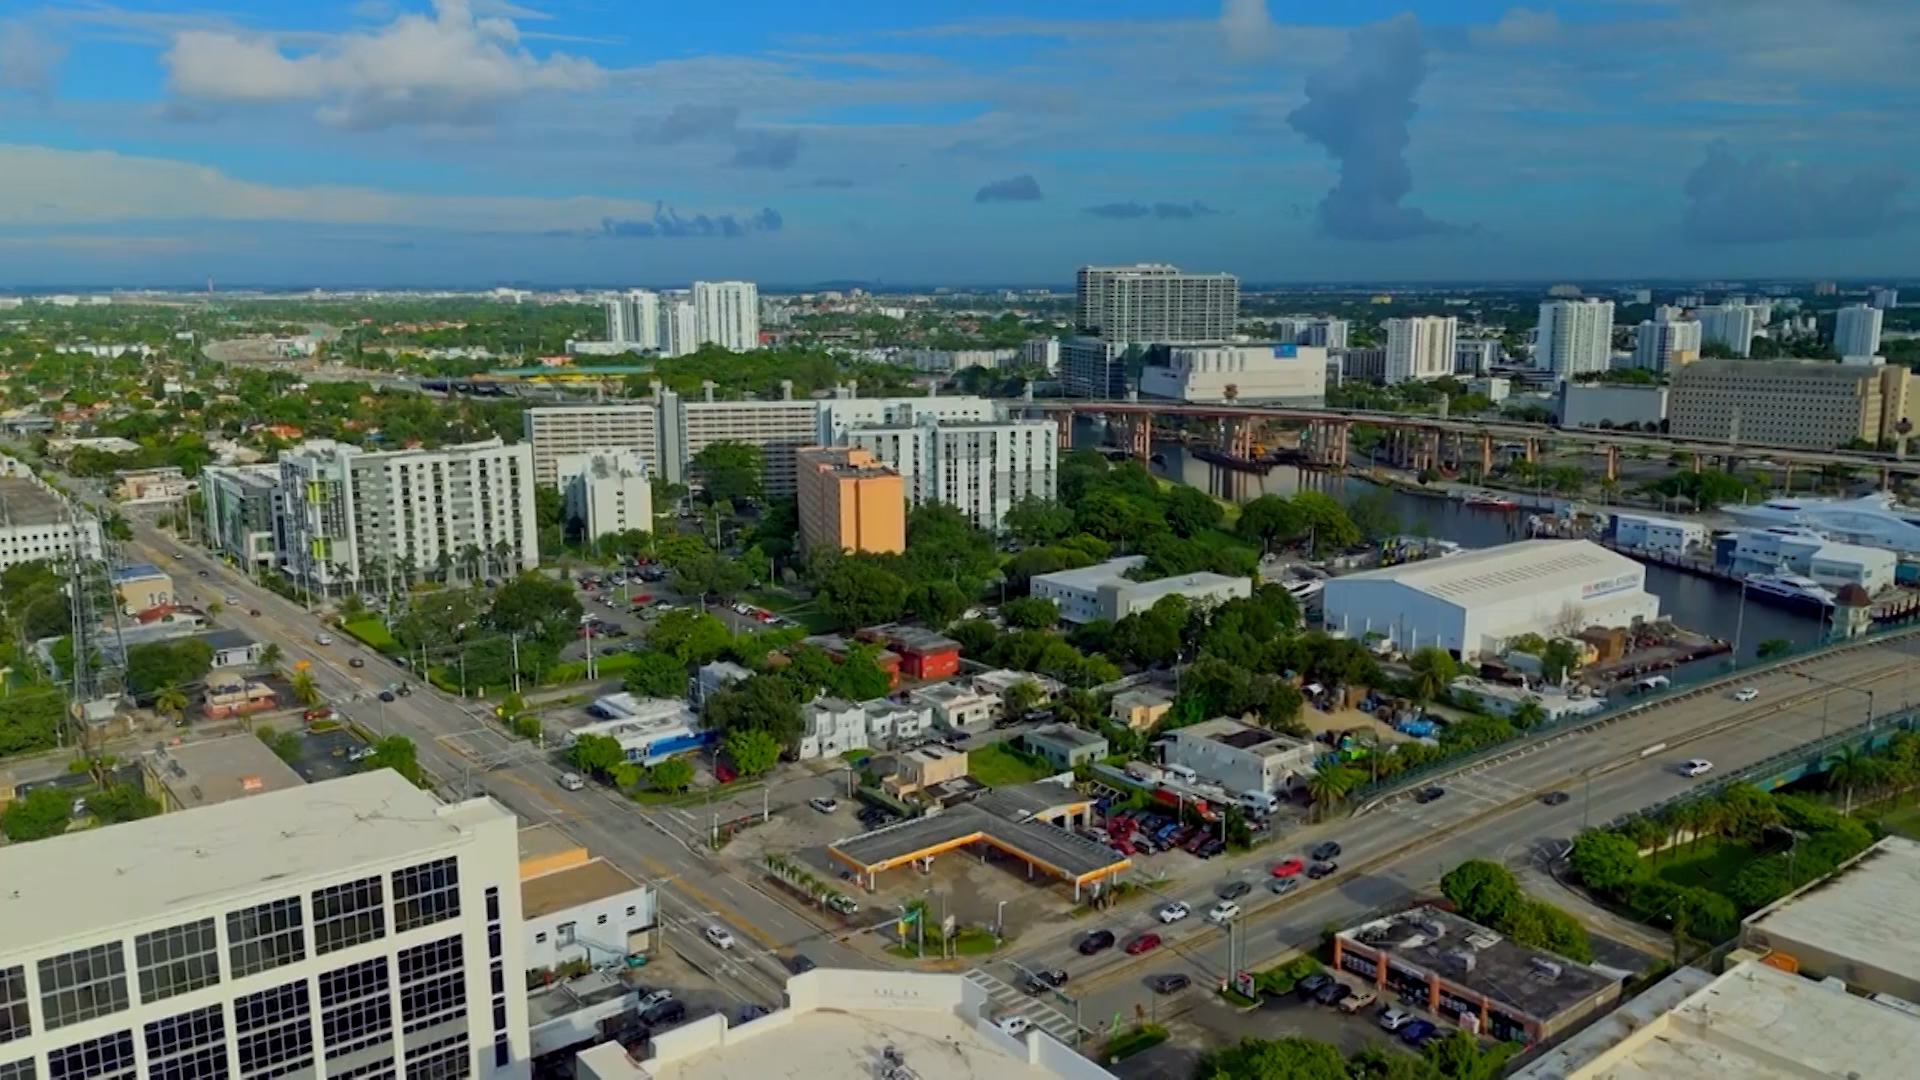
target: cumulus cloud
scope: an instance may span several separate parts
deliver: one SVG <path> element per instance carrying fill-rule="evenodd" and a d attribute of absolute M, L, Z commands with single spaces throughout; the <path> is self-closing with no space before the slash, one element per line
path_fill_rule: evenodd
<path fill-rule="evenodd" d="M 1268 10 L 1266 0 L 1223 0 L 1219 24 L 1229 52 L 1242 60 L 1270 55 L 1274 48 L 1275 29 Z"/>
<path fill-rule="evenodd" d="M 1562 33 L 1563 25 L 1555 11 L 1515 7 L 1506 11 L 1495 24 L 1471 28 L 1470 39 L 1479 44 L 1516 47 L 1545 44 L 1557 40 Z"/>
<path fill-rule="evenodd" d="M 338 127 L 378 127 L 414 123 L 474 124 L 488 122 L 510 101 L 538 92 L 584 90 L 602 85 L 606 73 L 591 61 L 558 53 L 540 59 L 520 46 L 518 29 L 508 17 L 477 17 L 466 0 L 434 0 L 433 14 L 404 13 L 377 30 L 340 33 L 297 53 L 288 53 L 274 37 L 204 29 L 180 30 L 162 57 L 173 93 L 196 100 L 252 103 L 315 102 L 320 120 Z"/>
<path fill-rule="evenodd" d="M 1722 142 L 1715 142 L 1687 179 L 1683 189 L 1687 202 L 1682 219 L 1683 232 L 1693 240 L 1711 244 L 1753 244 L 1816 238 L 1857 238 L 1880 234 L 1907 222 L 1913 213 L 1901 204 L 1910 179 L 1894 169 L 1865 169 L 1848 174 L 1798 163 L 1776 161 L 1763 152 L 1744 159 Z"/>
<path fill-rule="evenodd" d="M 1410 141 L 1409 124 L 1417 108 L 1415 97 L 1426 76 L 1426 48 L 1419 23 L 1410 13 L 1356 30 L 1351 36 L 1347 55 L 1339 64 L 1312 74 L 1305 84 L 1306 103 L 1289 114 L 1288 123 L 1296 132 L 1325 148 L 1339 164 L 1340 180 L 1318 205 L 1317 226 L 1323 234 L 1339 239 L 1390 240 L 1455 231 L 1455 227 L 1430 217 L 1424 211 L 1401 205 L 1414 184 L 1404 155 Z"/>
<path fill-rule="evenodd" d="M 684 143 L 719 142 L 731 144 L 734 151 L 727 164 L 733 168 L 779 170 L 790 168 L 799 158 L 802 142 L 798 133 L 740 126 L 740 110 L 733 105 L 683 104 L 676 107 L 657 122 L 641 121 L 635 125 L 635 138 L 642 142 L 657 145 L 676 145 Z"/>
<path fill-rule="evenodd" d="M 1221 212 L 1196 201 L 1186 202 L 1159 202 L 1149 205 L 1133 202 L 1103 204 L 1085 208 L 1083 212 L 1091 216 L 1113 220 L 1134 220 L 1151 217 L 1161 220 L 1189 220 L 1200 217 L 1216 215 Z"/>
<path fill-rule="evenodd" d="M 977 203 L 1038 201 L 1044 198 L 1041 188 L 1032 175 L 1022 174 L 1013 177 L 988 183 L 977 190 L 973 200 Z"/>
<path fill-rule="evenodd" d="M 673 209 L 657 203 L 650 218 L 639 220 L 603 219 L 601 231 L 607 237 L 620 239 L 681 238 L 739 238 L 751 233 L 770 233 L 780 231 L 784 225 L 783 217 L 770 207 L 740 219 L 731 214 L 683 216 Z"/>
<path fill-rule="evenodd" d="M 0 20 L 0 90 L 13 90 L 45 95 L 52 91 L 57 70 L 66 53 L 65 46 L 51 39 L 31 24 L 18 20 Z"/>

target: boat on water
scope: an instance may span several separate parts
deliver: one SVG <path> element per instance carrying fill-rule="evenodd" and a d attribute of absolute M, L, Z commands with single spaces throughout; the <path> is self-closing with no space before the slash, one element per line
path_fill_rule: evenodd
<path fill-rule="evenodd" d="M 1883 492 L 1857 498 L 1779 497 L 1757 504 L 1726 504 L 1718 510 L 1743 526 L 1760 529 L 1797 528 L 1811 530 L 1831 540 L 1892 550 L 1905 554 L 1920 554 L 1920 510 L 1900 505 L 1891 494 Z"/>
<path fill-rule="evenodd" d="M 1746 595 L 1753 600 L 1785 607 L 1825 611 L 1834 605 L 1836 597 L 1833 591 L 1810 577 L 1789 573 L 1752 574 L 1744 579 L 1743 587 Z"/>
<path fill-rule="evenodd" d="M 1476 491 L 1468 494 L 1463 501 L 1465 506 L 1487 509 L 1506 511 L 1519 509 L 1519 504 L 1517 500 L 1490 491 Z"/>

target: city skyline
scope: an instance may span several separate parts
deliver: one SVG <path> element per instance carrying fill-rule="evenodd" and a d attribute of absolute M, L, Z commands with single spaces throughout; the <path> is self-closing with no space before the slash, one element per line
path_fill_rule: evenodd
<path fill-rule="evenodd" d="M 1230 271 L 1246 282 L 1744 277 L 1894 278 L 1907 269 L 1894 237 L 1914 219 L 1910 176 L 1920 145 L 1896 118 L 1919 85 L 1899 49 L 1920 27 L 1920 9 L 1891 0 L 1857 0 L 1812 19 L 1788 0 L 1541 0 L 1528 7 L 1472 0 L 1353 4 L 1346 25 L 1297 0 L 1141 0 L 1044 12 L 991 0 L 950 21 L 881 5 L 746 5 L 661 18 L 562 1 L 445 0 L 205 9 L 151 0 L 121 7 L 23 9 L 0 19 L 0 112 L 11 133 L 0 149 L 0 287 L 236 281 L 259 285 L 478 286 L 510 281 L 644 283 L 725 277 L 759 281 L 1065 282 L 1080 263 L 1171 262 L 1193 272 Z"/>

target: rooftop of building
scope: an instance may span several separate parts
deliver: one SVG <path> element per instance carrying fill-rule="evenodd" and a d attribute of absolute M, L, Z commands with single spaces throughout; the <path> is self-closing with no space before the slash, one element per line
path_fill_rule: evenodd
<path fill-rule="evenodd" d="M 1002 795 L 1003 788 L 981 796 L 977 801 L 954 806 L 937 815 L 910 819 L 832 844 L 829 850 L 844 862 L 865 869 L 897 866 L 924 853 L 944 851 L 981 839 L 1073 880 L 1088 880 L 1123 870 L 1130 862 L 1108 847 L 1089 838 L 1043 822 L 1027 820 L 1037 810 L 1074 803 L 1072 791 L 1058 789 L 1068 799 L 1037 805 L 1031 796 L 1012 792 Z"/>
<path fill-rule="evenodd" d="M 521 887 L 523 918 L 537 918 L 634 891 L 642 884 L 625 872 L 602 858 L 594 858 L 585 862 L 522 880 Z"/>
<path fill-rule="evenodd" d="M 1112 1074 L 1037 1030 L 1017 1040 L 993 1027 L 986 992 L 958 975 L 816 969 L 788 981 L 788 1008 L 733 1028 L 720 1016 L 706 1017 L 653 1036 L 644 1061 L 635 1061 L 619 1043 L 606 1043 L 580 1053 L 576 1073 L 585 1080 L 738 1080 L 743 1077 L 804 1077 L 808 1080 L 925 1080 L 1111 1080 Z"/>
<path fill-rule="evenodd" d="M 743 680 L 754 674 L 748 669 L 732 661 L 717 660 L 701 666 L 698 670 L 701 675 L 712 679 L 731 680 L 736 679 Z"/>
<path fill-rule="evenodd" d="M 639 996 L 635 988 L 609 972 L 591 971 L 527 994 L 529 1028 L 533 1028 L 603 1002 Z"/>
<path fill-rule="evenodd" d="M 976 688 L 961 682 L 948 682 L 929 685 L 913 689 L 912 694 L 940 704 L 951 704 L 976 701 L 997 696 L 993 692 Z"/>
<path fill-rule="evenodd" d="M 304 786 L 304 780 L 260 739 L 244 733 L 199 742 L 160 746 L 148 755 L 145 763 L 182 809 L 187 810 Z"/>
<path fill-rule="evenodd" d="M 522 827 L 517 833 L 518 857 L 523 863 L 546 859 L 579 851 L 584 853 L 584 847 L 581 843 L 558 826 L 550 823 Z"/>
<path fill-rule="evenodd" d="M 135 563 L 113 569 L 111 577 L 115 583 L 119 583 L 156 578 L 171 578 L 155 564 L 147 563 Z"/>
<path fill-rule="evenodd" d="M 1906 1080 L 1920 1060 L 1920 1019 L 1906 1011 L 1749 960 L 1738 965 L 1590 1063 L 1578 1074 L 1591 1080 L 1798 1080 L 1809 1077 L 1836 1077 L 1851 1080 Z"/>
<path fill-rule="evenodd" d="M 1121 708 L 1152 707 L 1164 704 L 1171 704 L 1175 697 L 1174 692 L 1169 688 L 1153 684 L 1148 684 L 1127 689 L 1114 695 L 1110 704 Z"/>
<path fill-rule="evenodd" d="M 1678 368 L 1671 376 L 1676 383 L 1686 381 L 1688 376 L 1731 375 L 1741 377 L 1792 377 L 1796 379 L 1815 379 L 1851 383 L 1866 377 L 1878 377 L 1879 368 L 1860 365 L 1845 365 L 1826 360 L 1799 358 L 1782 358 L 1767 360 L 1737 359 L 1702 359 Z"/>
<path fill-rule="evenodd" d="M 1906 926 L 1915 896 L 1920 895 L 1920 842 L 1888 836 L 1830 877 L 1809 886 L 1747 919 L 1748 942 L 1758 939 L 1792 953 L 1789 943 L 1913 979 L 1920 979 L 1920 938 L 1891 929 Z"/>
<path fill-rule="evenodd" d="M 1062 781 L 1042 780 L 1029 783 L 994 788 L 982 794 L 977 803 L 982 809 L 1010 820 L 1021 820 L 1036 815 L 1089 804 L 1092 799 Z"/>
<path fill-rule="evenodd" d="M 1136 603 L 1152 599 L 1196 590 L 1213 589 L 1244 583 L 1250 591 L 1252 584 L 1251 578 L 1237 577 L 1210 572 L 1197 572 L 1138 582 L 1128 582 Z"/>
<path fill-rule="evenodd" d="M 1107 744 L 1103 736 L 1066 724 L 1055 723 L 1042 726 L 1025 733 L 1024 737 L 1028 739 L 1037 739 L 1075 747 L 1088 747 Z"/>
<path fill-rule="evenodd" d="M 1715 976 L 1699 968 L 1690 966 L 1680 968 L 1532 1061 L 1511 1076 L 1511 1080 L 1565 1080 L 1576 1075 L 1638 1031 L 1657 1021 L 1714 981 Z"/>
<path fill-rule="evenodd" d="M 1554 585 L 1591 583 L 1615 577 L 1632 584 L 1645 580 L 1641 565 L 1588 540 L 1528 540 L 1484 549 L 1468 550 L 1448 558 L 1426 560 L 1332 578 L 1328 585 L 1329 592 L 1355 582 L 1395 582 L 1458 604 L 1489 604 L 1534 595 Z"/>
<path fill-rule="evenodd" d="M 1487 999 L 1496 1007 L 1545 1022 L 1597 994 L 1617 980 L 1572 960 L 1520 945 L 1491 930 L 1435 907 L 1422 907 L 1343 930 L 1340 937 L 1391 957 L 1397 965 L 1425 970 Z"/>
<path fill-rule="evenodd" d="M 21 527 L 42 526 L 60 523 L 65 519 L 67 511 L 63 501 L 56 495 L 32 480 L 21 477 L 0 477 L 0 527 Z"/>
<path fill-rule="evenodd" d="M 143 922 L 228 897 L 240 898 L 297 891 L 298 882 L 455 848 L 481 821 L 512 815 L 489 799 L 446 806 L 390 770 L 382 769 L 192 810 L 94 829 L 0 849 L 0 957 L 9 957 L 44 946 Z"/>
<path fill-rule="evenodd" d="M 1168 734 L 1180 739 L 1213 741 L 1250 753 L 1274 753 L 1293 750 L 1308 745 L 1304 740 L 1253 725 L 1228 717 L 1220 717 L 1172 730 Z"/>
<path fill-rule="evenodd" d="M 1092 566 L 1037 575 L 1032 579 L 1036 582 L 1043 582 L 1056 587 L 1092 591 L 1103 585 L 1123 580 L 1126 571 L 1146 565 L 1146 557 L 1137 555 L 1113 559 L 1098 563 Z"/>
<path fill-rule="evenodd" d="M 218 650 L 249 648 L 256 643 L 256 639 L 244 631 L 232 628 L 221 628 L 194 635 L 200 640 Z"/>
<path fill-rule="evenodd" d="M 960 643 L 942 633 L 923 627 L 894 624 L 871 627 L 861 633 L 880 638 L 897 649 L 920 654 L 959 650 Z"/>

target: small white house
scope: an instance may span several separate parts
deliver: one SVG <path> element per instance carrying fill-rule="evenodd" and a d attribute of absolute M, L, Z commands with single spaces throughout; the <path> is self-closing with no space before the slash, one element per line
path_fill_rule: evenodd
<path fill-rule="evenodd" d="M 642 884 L 603 858 L 592 858 L 524 879 L 520 884 L 525 945 L 524 961 L 528 971 L 550 970 L 566 962 L 582 960 L 595 967 L 623 962 L 626 956 L 647 951 L 649 930 L 657 923 L 657 899 L 653 887 Z"/>
<path fill-rule="evenodd" d="M 1612 521 L 1613 540 L 1621 545 L 1653 552 L 1678 554 L 1704 547 L 1708 539 L 1708 530 L 1704 524 L 1672 518 L 1633 514 L 1614 514 Z"/>

